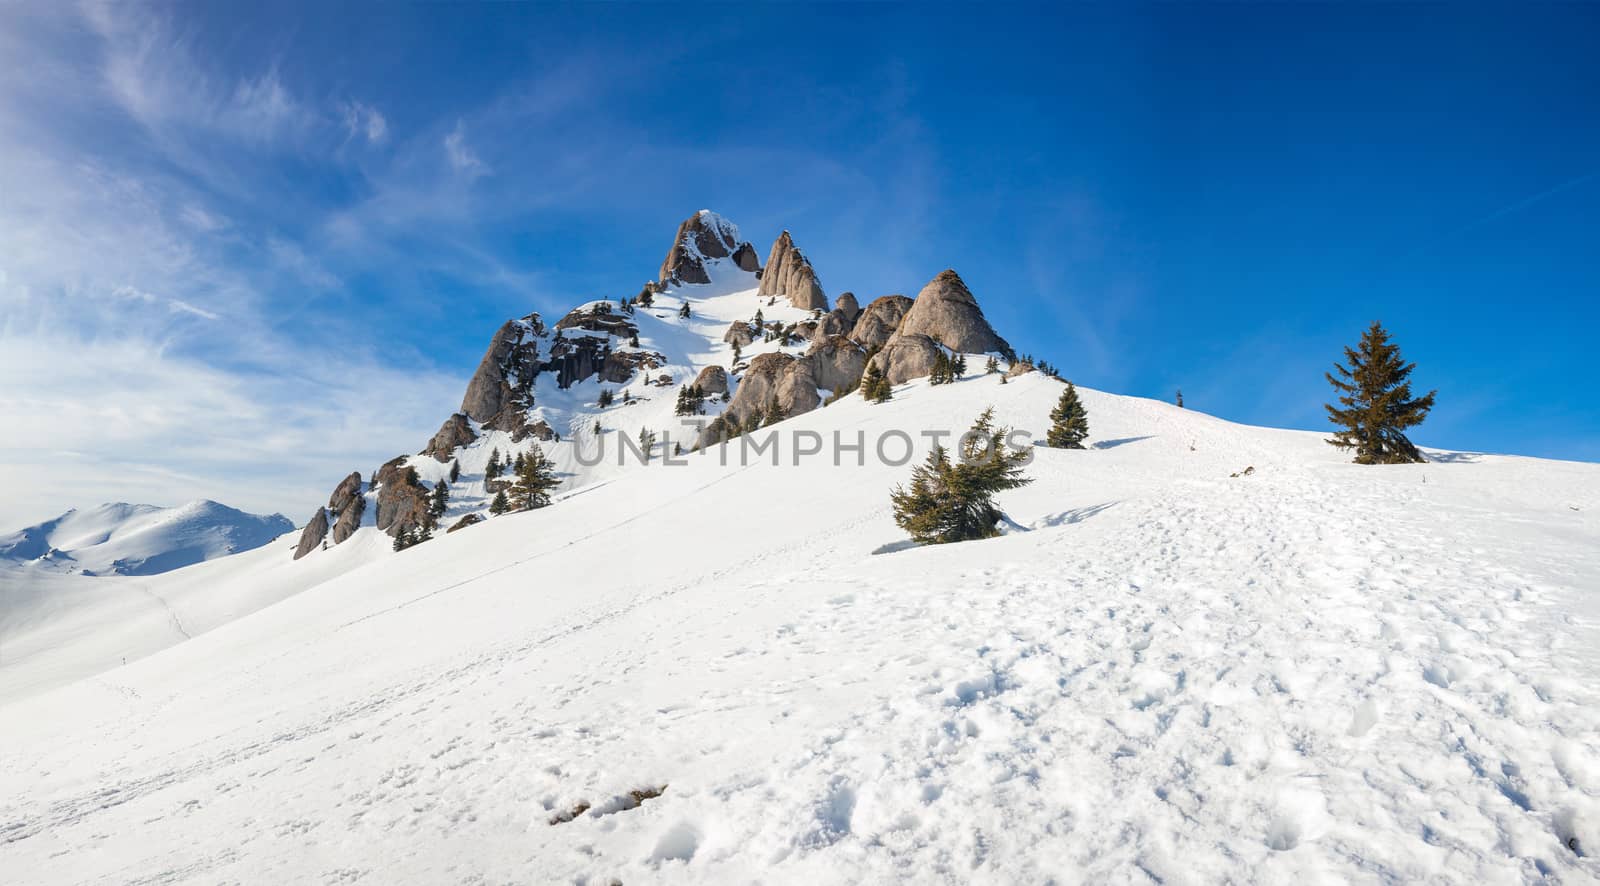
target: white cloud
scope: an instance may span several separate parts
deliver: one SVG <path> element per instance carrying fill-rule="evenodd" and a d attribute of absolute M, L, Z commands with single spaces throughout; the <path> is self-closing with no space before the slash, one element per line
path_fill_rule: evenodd
<path fill-rule="evenodd" d="M 447 157 L 452 168 L 469 178 L 475 178 L 490 173 L 488 168 L 466 141 L 464 121 L 458 120 L 454 129 L 446 135 L 443 142 Z"/>
<path fill-rule="evenodd" d="M 357 101 L 348 101 L 340 105 L 339 109 L 343 123 L 349 137 L 353 138 L 360 137 L 372 144 L 382 143 L 388 135 L 388 125 L 385 117 L 375 108 Z"/>
<path fill-rule="evenodd" d="M 172 312 L 189 314 L 210 320 L 221 319 L 218 314 L 198 307 L 180 299 L 166 298 L 127 285 L 114 289 L 112 295 L 118 298 L 137 301 L 147 304 L 163 306 Z"/>

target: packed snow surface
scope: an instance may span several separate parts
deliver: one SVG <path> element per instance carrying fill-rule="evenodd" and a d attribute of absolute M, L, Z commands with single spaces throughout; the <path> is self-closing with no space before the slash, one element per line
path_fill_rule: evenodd
<path fill-rule="evenodd" d="M 716 451 L 595 480 L 545 510 L 501 517 L 391 556 L 369 530 L 292 568 L 248 554 L 210 564 L 214 605 L 278 588 L 282 601 L 68 685 L 0 700 L 0 876 L 6 883 L 873 882 L 1111 883 L 1592 882 L 1600 877 L 1600 466 L 1447 452 L 1425 466 L 1355 467 L 1316 434 L 1243 427 L 1160 403 L 1081 390 L 1093 433 L 1086 451 L 1037 450 L 1029 486 L 1000 497 L 1017 529 L 995 540 L 909 549 L 892 520 L 887 493 L 911 468 L 882 464 L 872 450 L 883 431 L 963 430 L 982 408 L 1041 437 L 1061 384 L 1034 373 L 1010 381 L 975 373 L 953 386 L 909 384 L 880 406 L 853 396 L 777 427 L 868 442 L 864 465 L 825 456 L 722 466 Z"/>

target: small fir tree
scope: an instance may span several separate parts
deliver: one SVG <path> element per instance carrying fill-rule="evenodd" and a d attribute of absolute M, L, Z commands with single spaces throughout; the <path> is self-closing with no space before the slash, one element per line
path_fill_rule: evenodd
<path fill-rule="evenodd" d="M 639 448 L 643 454 L 644 461 L 648 463 L 650 459 L 653 448 L 656 442 L 656 434 L 650 431 L 646 428 L 641 427 L 638 437 Z"/>
<path fill-rule="evenodd" d="M 488 463 L 485 469 L 485 481 L 497 479 L 503 472 L 503 466 L 498 448 L 492 450 Z"/>
<path fill-rule="evenodd" d="M 496 494 L 488 508 L 492 516 L 498 516 L 509 510 L 510 506 L 509 500 L 504 489 L 500 489 Z"/>
<path fill-rule="evenodd" d="M 973 425 L 971 433 L 982 437 L 988 445 L 980 458 L 971 458 L 979 448 L 972 444 L 961 462 L 953 464 L 945 447 L 935 446 L 924 464 L 914 469 L 909 489 L 896 487 L 891 496 L 896 523 L 919 543 L 934 544 L 992 537 L 998 534 L 997 525 L 1003 515 L 992 499 L 998 492 L 1023 486 L 1032 481 L 1020 475 L 1028 454 L 1024 451 L 1006 451 L 1004 441 L 1010 429 L 993 427 L 988 411 Z"/>
<path fill-rule="evenodd" d="M 1426 460 L 1404 433 L 1405 429 L 1421 424 L 1434 404 L 1436 390 L 1418 398 L 1412 398 L 1409 378 L 1416 364 L 1404 362 L 1397 345 L 1391 343 L 1388 332 L 1376 320 L 1362 336 L 1358 348 L 1345 347 L 1347 366 L 1336 363 L 1334 368 L 1340 375 L 1324 374 L 1337 393 L 1338 405 L 1325 405 L 1332 423 L 1340 428 L 1328 442 L 1338 448 L 1356 450 L 1355 462 L 1359 464 L 1419 463 Z"/>
<path fill-rule="evenodd" d="M 985 365 L 985 374 L 995 374 L 1000 371 L 997 360 L 994 356 L 989 356 Z"/>
<path fill-rule="evenodd" d="M 449 474 L 449 482 L 454 483 L 459 482 L 460 472 L 460 465 L 459 460 L 453 460 Z"/>
<path fill-rule="evenodd" d="M 1089 430 L 1086 411 L 1081 402 L 1072 383 L 1068 382 L 1057 404 L 1050 414 L 1052 425 L 1047 433 L 1046 445 L 1057 448 L 1083 449 L 1082 441 L 1087 437 Z"/>
<path fill-rule="evenodd" d="M 955 381 L 966 374 L 967 370 L 967 364 L 965 354 L 955 354 L 951 362 L 952 376 L 950 380 Z"/>
<path fill-rule="evenodd" d="M 766 412 L 763 426 L 770 426 L 784 420 L 788 415 L 781 405 L 775 392 L 770 399 Z"/>
<path fill-rule="evenodd" d="M 1181 389 L 1176 391 L 1175 398 L 1175 404 L 1179 409 L 1184 408 L 1184 401 Z"/>
<path fill-rule="evenodd" d="M 878 365 L 875 363 L 869 366 L 861 383 L 862 398 L 874 403 L 882 403 L 892 399 L 892 387 Z"/>
<path fill-rule="evenodd" d="M 544 455 L 541 448 L 536 444 L 522 461 L 517 473 L 517 479 L 511 490 L 511 505 L 518 510 L 530 510 L 545 507 L 551 503 L 550 492 L 559 485 L 560 481 L 555 475 L 553 466 Z"/>
<path fill-rule="evenodd" d="M 599 393 L 597 403 L 600 408 L 607 408 L 614 403 L 614 393 L 609 389 L 602 388 Z"/>
<path fill-rule="evenodd" d="M 430 512 L 436 519 L 446 513 L 450 496 L 449 484 L 442 479 L 433 487 L 430 505 Z"/>
<path fill-rule="evenodd" d="M 691 309 L 689 304 L 686 301 L 681 307 L 679 311 L 679 317 L 686 319 L 691 316 Z"/>

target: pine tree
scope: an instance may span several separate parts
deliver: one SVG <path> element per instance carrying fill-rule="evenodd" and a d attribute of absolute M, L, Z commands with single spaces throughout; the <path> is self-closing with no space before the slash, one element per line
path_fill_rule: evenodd
<path fill-rule="evenodd" d="M 931 385 L 941 385 L 949 382 L 951 370 L 950 360 L 942 349 L 937 351 L 933 366 L 928 377 Z"/>
<path fill-rule="evenodd" d="M 450 490 L 447 482 L 442 480 L 437 482 L 433 488 L 430 504 L 430 512 L 436 519 L 446 513 L 450 496 Z"/>
<path fill-rule="evenodd" d="M 396 529 L 392 545 L 392 549 L 397 552 L 402 551 L 409 547 L 413 544 L 412 535 L 408 526 L 402 525 Z"/>
<path fill-rule="evenodd" d="M 1176 391 L 1175 400 L 1175 404 L 1179 409 L 1184 408 L 1184 401 L 1181 389 Z"/>
<path fill-rule="evenodd" d="M 497 517 L 510 509 L 510 504 L 508 498 L 504 489 L 500 489 L 496 494 L 489 507 L 490 514 Z"/>
<path fill-rule="evenodd" d="M 967 372 L 967 362 L 964 354 L 956 354 L 953 359 L 951 364 L 952 374 L 951 381 L 956 381 Z"/>
<path fill-rule="evenodd" d="M 597 419 L 593 426 L 592 431 L 593 435 L 597 437 L 601 435 L 603 431 L 601 424 Z"/>
<path fill-rule="evenodd" d="M 993 496 L 998 492 L 1023 486 L 1032 481 L 1020 475 L 1027 456 L 1025 451 L 1007 451 L 1003 446 L 1010 429 L 992 427 L 991 412 L 987 411 L 974 424 L 972 431 L 984 437 L 988 445 L 985 457 L 953 463 L 944 447 L 935 445 L 924 464 L 914 469 L 910 488 L 895 487 L 891 495 L 896 523 L 919 543 L 936 544 L 991 537 L 999 534 L 996 525 L 1004 514 L 994 505 Z M 978 449 L 973 445 L 967 456 Z"/>
<path fill-rule="evenodd" d="M 1086 411 L 1081 402 L 1072 383 L 1068 382 L 1057 404 L 1050 414 L 1052 425 L 1047 433 L 1046 445 L 1058 448 L 1083 449 L 1082 441 L 1087 437 L 1089 430 Z"/>
<path fill-rule="evenodd" d="M 688 319 L 691 315 L 691 309 L 689 304 L 686 302 L 681 306 L 678 317 Z"/>
<path fill-rule="evenodd" d="M 524 469 L 525 463 L 525 455 L 520 452 L 516 455 L 515 460 L 511 467 L 514 475 L 520 475 Z"/>
<path fill-rule="evenodd" d="M 788 415 L 781 405 L 775 392 L 769 402 L 766 412 L 763 426 L 770 426 L 784 420 Z"/>
<path fill-rule="evenodd" d="M 459 460 L 453 460 L 449 474 L 449 480 L 451 483 L 455 483 L 459 481 L 460 473 L 460 465 Z"/>
<path fill-rule="evenodd" d="M 1339 448 L 1356 450 L 1355 462 L 1359 464 L 1419 463 L 1426 460 L 1402 431 L 1421 423 L 1434 404 L 1436 390 L 1416 399 L 1412 398 L 1409 377 L 1416 364 L 1403 361 L 1398 346 L 1391 343 L 1388 332 L 1376 320 L 1362 336 L 1358 349 L 1344 348 L 1348 367 L 1337 362 L 1334 369 L 1340 374 L 1324 373 L 1327 379 L 1337 392 L 1339 406 L 1325 405 L 1332 423 L 1340 428 L 1328 442 Z"/>
<path fill-rule="evenodd" d="M 491 453 L 490 457 L 485 469 L 485 477 L 486 481 L 498 478 L 503 472 L 503 466 L 498 448 L 494 448 Z"/>
<path fill-rule="evenodd" d="M 996 358 L 991 356 L 986 360 L 985 371 L 986 374 L 994 374 L 1000 372 Z"/>
<path fill-rule="evenodd" d="M 656 442 L 656 434 L 641 426 L 638 437 L 639 447 L 643 454 L 644 461 L 648 463 L 650 459 L 653 448 Z"/>
<path fill-rule="evenodd" d="M 638 304 L 647 308 L 653 306 L 653 294 L 652 287 L 647 284 L 636 299 Z"/>
<path fill-rule="evenodd" d="M 614 400 L 614 393 L 609 389 L 602 388 L 599 393 L 597 403 L 600 408 L 607 408 L 613 404 Z"/>
<path fill-rule="evenodd" d="M 875 403 L 883 403 L 892 398 L 892 387 L 877 364 L 873 363 L 869 366 L 861 383 L 862 398 Z"/>
<path fill-rule="evenodd" d="M 517 474 L 517 479 L 511 490 L 511 505 L 517 510 L 530 510 L 548 506 L 551 502 L 549 493 L 561 482 L 555 477 L 553 466 L 544 455 L 541 448 L 535 445 L 521 462 Z"/>
<path fill-rule="evenodd" d="M 730 363 L 730 372 L 740 362 L 741 356 L 741 346 L 735 341 L 732 346 L 732 359 Z"/>

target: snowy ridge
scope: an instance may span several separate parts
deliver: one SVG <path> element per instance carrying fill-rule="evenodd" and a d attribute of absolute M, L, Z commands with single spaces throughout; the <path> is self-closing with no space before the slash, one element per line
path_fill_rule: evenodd
<path fill-rule="evenodd" d="M 25 563 L 83 575 L 151 575 L 258 547 L 295 528 L 283 515 L 262 516 L 245 513 L 212 501 L 201 500 L 170 508 L 139 504 L 108 503 L 86 511 L 70 510 L 55 519 L 0 537 L 0 565 Z"/>
<path fill-rule="evenodd" d="M 6 705 L 0 753 L 0 865 L 17 881 L 79 880 L 438 882 L 444 880 L 622 882 L 1588 882 L 1600 877 L 1600 633 L 1600 466 L 1437 452 L 1435 464 L 1372 468 L 1347 464 L 1318 434 L 1244 427 L 1170 405 L 1080 389 L 1092 427 L 1086 451 L 1039 450 L 1028 472 L 1035 482 L 1000 499 L 1019 531 L 990 541 L 872 553 L 901 541 L 886 493 L 910 468 L 875 461 L 720 464 L 715 451 L 687 457 L 688 465 L 592 473 L 553 508 L 502 517 L 395 555 L 367 559 L 349 543 L 278 569 L 328 576 L 281 602 L 95 678 Z M 1040 437 L 1061 384 L 1034 372 L 1010 380 L 975 373 L 948 387 L 912 381 L 881 406 L 851 397 L 783 424 L 825 435 L 964 428 L 981 408 Z"/>

